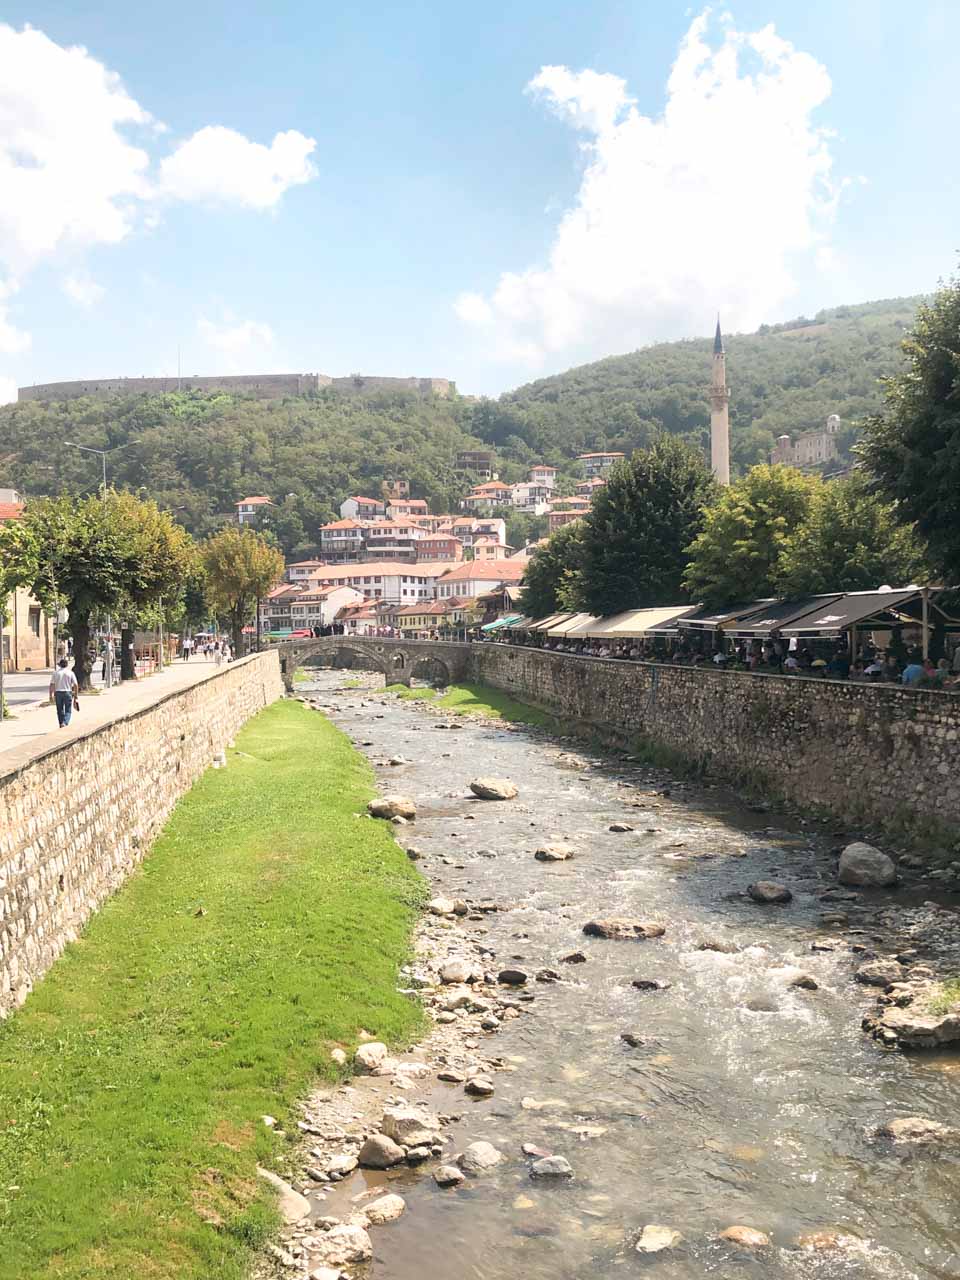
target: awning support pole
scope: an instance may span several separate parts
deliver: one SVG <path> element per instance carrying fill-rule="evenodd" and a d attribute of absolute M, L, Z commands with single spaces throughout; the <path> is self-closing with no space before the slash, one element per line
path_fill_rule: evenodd
<path fill-rule="evenodd" d="M 925 586 L 922 590 L 922 655 L 925 661 L 929 655 L 929 588 Z"/>

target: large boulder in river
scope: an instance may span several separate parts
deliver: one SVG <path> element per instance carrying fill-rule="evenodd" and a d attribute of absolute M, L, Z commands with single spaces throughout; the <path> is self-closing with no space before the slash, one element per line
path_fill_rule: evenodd
<path fill-rule="evenodd" d="M 674 1248 L 681 1243 L 683 1238 L 680 1232 L 668 1226 L 653 1224 L 647 1224 L 642 1231 L 635 1247 L 638 1253 L 655 1253 Z"/>
<path fill-rule="evenodd" d="M 502 1159 L 502 1155 L 491 1143 L 484 1141 L 478 1141 L 470 1144 L 458 1158 L 457 1162 L 462 1172 L 468 1175 L 474 1176 L 480 1174 L 498 1165 Z"/>
<path fill-rule="evenodd" d="M 382 1133 L 369 1135 L 358 1153 L 358 1161 L 361 1167 L 382 1170 L 390 1168 L 404 1161 L 405 1155 L 404 1148 Z"/>
<path fill-rule="evenodd" d="M 567 860 L 573 857 L 575 852 L 573 846 L 560 842 L 546 843 L 537 849 L 534 856 L 538 861 L 547 862 L 555 862 Z"/>
<path fill-rule="evenodd" d="M 896 865 L 890 857 L 875 847 L 862 842 L 855 842 L 846 846 L 840 855 L 838 872 L 841 883 L 850 885 L 872 887 L 883 887 L 893 885 L 897 879 Z"/>
<path fill-rule="evenodd" d="M 438 1140 L 440 1128 L 439 1119 L 431 1113 L 418 1108 L 407 1106 L 398 1106 L 385 1109 L 381 1125 L 382 1133 L 402 1147 L 429 1146 Z"/>
<path fill-rule="evenodd" d="M 372 1259 L 373 1253 L 372 1243 L 366 1230 L 356 1225 L 342 1223 L 312 1238 L 310 1253 L 311 1265 L 316 1263 L 324 1267 L 336 1268 L 366 1262 Z"/>
<path fill-rule="evenodd" d="M 758 1249 L 768 1247 L 770 1243 L 770 1237 L 763 1232 L 749 1226 L 738 1224 L 727 1228 L 719 1234 L 718 1239 L 727 1244 L 746 1249 Z"/>
<path fill-rule="evenodd" d="M 410 798 L 398 795 L 392 795 L 369 801 L 367 808 L 371 816 L 379 818 L 390 819 L 398 817 L 408 820 L 415 819 L 417 812 L 415 802 Z"/>
<path fill-rule="evenodd" d="M 643 940 L 663 936 L 666 928 L 657 922 L 649 921 L 637 921 L 619 918 L 606 918 L 587 922 L 583 927 L 583 933 L 589 936 L 612 940 Z"/>
<path fill-rule="evenodd" d="M 946 1126 L 925 1117 L 911 1116 L 894 1119 L 880 1126 L 877 1131 L 877 1135 L 896 1144 L 911 1145 L 933 1145 L 948 1142 L 955 1143 L 960 1136 L 960 1130 Z"/>
<path fill-rule="evenodd" d="M 518 787 L 509 779 L 494 777 L 482 777 L 473 780 L 469 785 L 472 793 L 480 799 L 502 801 L 513 799 L 518 795 Z"/>
<path fill-rule="evenodd" d="M 878 1021 L 878 1027 L 881 1032 L 892 1033 L 900 1045 L 915 1049 L 933 1049 L 960 1042 L 960 1009 L 944 1012 L 932 1013 L 921 1005 L 915 1004 L 906 1008 L 886 1007 Z"/>

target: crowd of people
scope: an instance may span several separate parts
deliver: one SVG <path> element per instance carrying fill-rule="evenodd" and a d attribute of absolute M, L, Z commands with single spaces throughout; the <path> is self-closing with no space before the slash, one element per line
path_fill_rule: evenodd
<path fill-rule="evenodd" d="M 713 636 L 695 636 L 681 631 L 679 635 L 611 640 L 604 638 L 554 637 L 536 632 L 504 629 L 489 635 L 480 634 L 473 638 L 489 643 L 510 644 L 584 657 L 664 663 L 867 683 L 882 683 L 960 691 L 960 642 L 952 650 L 952 655 L 923 656 L 919 648 L 905 645 L 895 632 L 885 650 L 865 643 L 851 656 L 845 638 L 827 641 L 791 641 L 775 636 L 765 639 L 737 639 L 715 644 Z"/>

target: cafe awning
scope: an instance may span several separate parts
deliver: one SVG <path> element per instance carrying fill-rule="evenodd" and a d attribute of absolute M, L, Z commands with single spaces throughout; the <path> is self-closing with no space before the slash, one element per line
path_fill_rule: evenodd
<path fill-rule="evenodd" d="M 577 634 L 590 638 L 603 638 L 612 640 L 638 638 L 644 636 L 653 629 L 677 618 L 683 611 L 683 606 L 668 606 L 664 607 L 626 611 L 622 613 L 592 620 L 586 625 L 578 628 Z"/>
<path fill-rule="evenodd" d="M 755 612 L 739 618 L 725 629 L 725 634 L 733 637 L 763 639 L 783 632 L 784 628 L 798 625 L 810 615 L 825 613 L 829 607 L 843 598 L 839 593 L 829 595 L 814 595 L 788 600 L 780 600 L 766 603 Z"/>
<path fill-rule="evenodd" d="M 921 598 L 922 592 L 914 587 L 900 590 L 849 593 L 818 610 L 782 628 L 783 634 L 791 636 L 823 637 L 838 636 L 852 627 L 883 630 L 904 624 L 908 617 L 900 613 L 900 609 Z"/>
<path fill-rule="evenodd" d="M 550 628 L 546 633 L 552 637 L 570 636 L 576 629 L 580 635 L 584 633 L 579 630 L 583 625 L 598 621 L 593 615 L 581 612 L 569 616 Z"/>
<path fill-rule="evenodd" d="M 536 621 L 532 622 L 529 629 L 535 632 L 543 632 L 563 620 L 568 619 L 574 615 L 570 612 L 559 612 Z"/>
<path fill-rule="evenodd" d="M 751 614 L 769 604 L 777 603 L 774 597 L 755 601 L 732 604 L 718 608 L 707 606 L 699 606 L 681 619 L 679 625 L 682 630 L 693 629 L 702 631 L 720 629 L 739 619 Z"/>
<path fill-rule="evenodd" d="M 506 615 L 482 626 L 480 631 L 488 632 L 512 625 L 515 622 L 520 620 L 521 615 L 515 614 L 510 615 Z"/>

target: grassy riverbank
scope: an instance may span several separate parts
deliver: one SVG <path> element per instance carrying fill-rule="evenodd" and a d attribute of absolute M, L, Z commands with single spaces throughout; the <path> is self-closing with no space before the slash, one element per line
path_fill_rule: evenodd
<path fill-rule="evenodd" d="M 356 816 L 373 791 L 370 769 L 337 728 L 296 702 L 280 702 L 260 714 L 240 733 L 226 769 L 209 771 L 180 803 L 143 867 L 99 913 L 0 1034 L 0 1279 L 29 1280 L 237 1280 L 246 1273 L 250 1244 L 260 1241 L 273 1224 L 273 1204 L 255 1175 L 256 1162 L 269 1162 L 285 1142 L 261 1123 L 269 1113 L 295 1134 L 294 1104 L 318 1074 L 334 1075 L 328 1050 L 335 1043 L 353 1045 L 361 1027 L 388 1041 L 407 1042 L 420 1024 L 417 1008 L 394 990 L 423 883 L 384 825 Z"/>
<path fill-rule="evenodd" d="M 475 715 L 555 729 L 559 723 L 556 718 L 547 713 L 513 699 L 507 694 L 487 686 L 476 684 L 457 684 L 447 687 L 443 692 L 429 687 L 412 688 L 399 684 L 387 686 L 387 690 L 404 700 L 423 700 L 433 706 L 458 715 Z"/>

